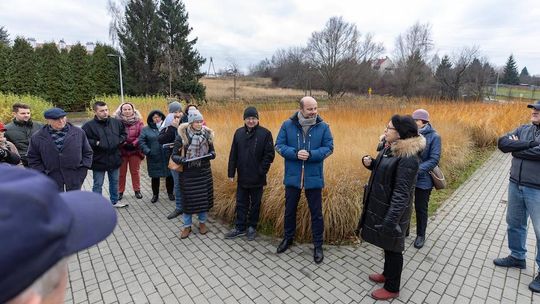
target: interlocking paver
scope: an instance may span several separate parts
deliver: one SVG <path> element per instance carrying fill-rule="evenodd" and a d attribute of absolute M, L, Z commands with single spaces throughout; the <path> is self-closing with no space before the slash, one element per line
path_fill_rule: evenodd
<path fill-rule="evenodd" d="M 128 185 L 123 202 L 129 202 L 130 207 L 118 210 L 118 227 L 107 240 L 87 250 L 80 252 L 69 261 L 69 285 L 66 303 L 347 303 L 376 303 L 369 295 L 378 286 L 367 280 L 367 274 L 382 271 L 383 251 L 368 244 L 335 247 L 325 245 L 325 262 L 319 266 L 312 263 L 312 244 L 296 244 L 286 253 L 277 256 L 275 249 L 279 241 L 266 236 L 260 236 L 251 243 L 244 239 L 223 240 L 223 234 L 231 228 L 210 217 L 209 222 L 210 234 L 203 236 L 199 234 L 195 220 L 194 232 L 187 240 L 180 240 L 181 217 L 169 221 L 165 217 L 175 206 L 163 194 L 155 205 L 148 202 L 152 195 L 145 164 L 141 169 L 143 200 L 136 200 Z M 533 230 L 529 228 L 527 264 L 529 268 L 525 270 L 494 268 L 492 258 L 508 254 L 505 217 L 510 156 L 496 151 L 489 160 L 467 181 L 451 195 L 429 222 L 426 246 L 419 250 L 412 247 L 413 237 L 407 237 L 400 298 L 392 303 L 535 303 L 540 297 L 528 291 L 528 285 L 534 276 L 535 239 Z M 91 173 L 83 188 L 91 190 Z"/>

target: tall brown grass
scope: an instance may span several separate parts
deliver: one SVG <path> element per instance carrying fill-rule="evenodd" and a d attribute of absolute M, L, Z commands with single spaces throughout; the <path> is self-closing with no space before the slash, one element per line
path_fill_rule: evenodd
<path fill-rule="evenodd" d="M 361 210 L 362 185 L 367 182 L 370 172 L 361 165 L 360 160 L 363 155 L 370 154 L 374 156 L 378 140 L 391 116 L 396 113 L 403 114 L 410 114 L 417 108 L 424 108 L 430 112 L 432 124 L 442 137 L 443 149 L 441 167 L 450 178 L 459 176 L 473 160 L 475 149 L 494 146 L 498 137 L 528 120 L 529 112 L 524 103 L 440 102 L 425 100 L 404 101 L 399 99 L 388 98 L 355 99 L 319 103 L 319 114 L 330 126 L 334 139 L 335 152 L 325 161 L 325 180 L 326 186 L 323 191 L 323 211 L 325 226 L 324 238 L 327 242 L 334 243 L 349 239 L 356 226 Z M 218 157 L 212 163 L 216 199 L 213 213 L 229 222 L 233 222 L 235 211 L 235 194 L 236 184 L 228 181 L 227 174 L 228 157 L 233 134 L 235 130 L 243 125 L 242 114 L 247 101 L 231 103 L 216 103 L 212 101 L 200 107 L 208 126 L 216 132 L 215 146 Z M 284 162 L 282 157 L 276 154 L 276 158 L 270 170 L 261 208 L 261 224 L 278 236 L 283 235 L 284 207 L 284 191 L 283 180 Z M 260 123 L 271 131 L 275 138 L 282 123 L 295 112 L 297 105 L 287 96 L 282 100 L 265 103 L 256 102 L 260 117 Z M 310 215 L 306 200 L 302 197 L 298 210 L 297 239 L 301 241 L 311 241 Z M 157 108 L 166 111 L 167 99 L 160 97 L 145 97 L 129 98 L 141 112 L 146 122 L 146 115 L 153 109 Z M 115 110 L 119 103 L 118 97 L 104 97 L 111 111 Z"/>

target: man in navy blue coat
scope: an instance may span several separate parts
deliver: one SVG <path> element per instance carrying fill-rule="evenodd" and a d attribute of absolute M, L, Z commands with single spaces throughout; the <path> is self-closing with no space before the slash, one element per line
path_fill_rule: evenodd
<path fill-rule="evenodd" d="M 300 110 L 283 123 L 276 140 L 275 150 L 285 159 L 285 174 L 284 178 L 286 207 L 285 208 L 284 231 L 284 238 L 277 249 L 277 253 L 281 253 L 287 250 L 292 244 L 296 228 L 296 212 L 302 189 L 303 189 L 310 209 L 314 250 L 314 261 L 318 264 L 323 261 L 323 252 L 322 248 L 324 228 L 322 210 L 322 190 L 324 186 L 323 161 L 333 153 L 333 139 L 329 126 L 317 113 L 317 102 L 313 97 L 307 96 L 300 99 Z"/>

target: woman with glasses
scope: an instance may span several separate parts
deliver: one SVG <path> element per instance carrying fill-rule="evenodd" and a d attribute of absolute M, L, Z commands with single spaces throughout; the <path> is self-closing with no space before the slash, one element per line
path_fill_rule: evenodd
<path fill-rule="evenodd" d="M 383 287 L 373 291 L 371 296 L 378 300 L 387 300 L 399 296 L 400 282 L 403 265 L 403 257 L 405 233 L 409 224 L 411 211 L 411 202 L 420 161 L 419 156 L 425 146 L 425 139 L 418 134 L 417 126 L 411 116 L 394 115 L 388 123 L 384 135 L 386 144 L 374 160 L 371 156 L 363 156 L 362 161 L 364 166 L 372 172 L 366 190 L 363 210 L 359 225 L 361 236 L 365 241 L 383 249 L 385 254 L 383 272 L 369 275 L 369 279 L 377 283 L 384 283 Z"/>

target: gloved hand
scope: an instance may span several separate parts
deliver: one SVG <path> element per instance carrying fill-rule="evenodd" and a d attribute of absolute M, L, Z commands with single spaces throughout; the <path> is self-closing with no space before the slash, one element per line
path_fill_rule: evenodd
<path fill-rule="evenodd" d="M 0 159 L 4 159 L 8 157 L 8 151 L 4 150 L 5 149 L 0 149 Z"/>
<path fill-rule="evenodd" d="M 174 162 L 178 164 L 186 164 L 187 162 L 186 163 L 186 158 L 179 155 L 172 155 L 171 157 Z"/>
<path fill-rule="evenodd" d="M 212 151 L 209 153 L 210 155 L 209 159 L 215 159 L 216 158 L 216 154 L 215 151 Z"/>

